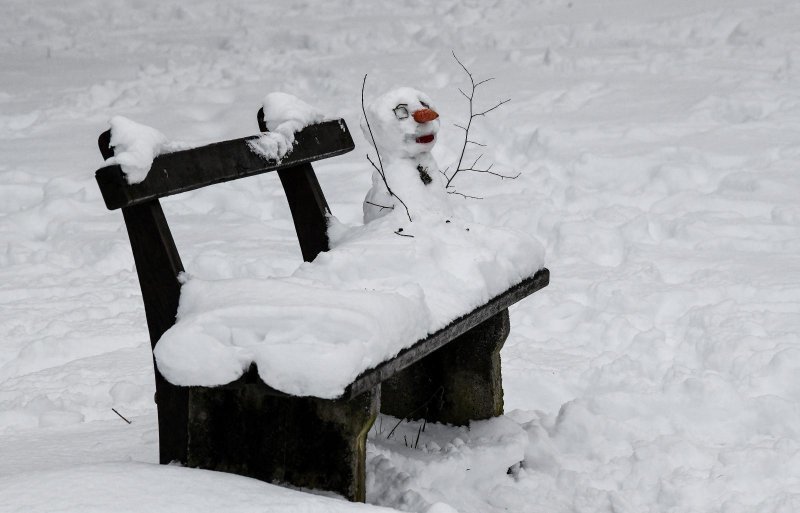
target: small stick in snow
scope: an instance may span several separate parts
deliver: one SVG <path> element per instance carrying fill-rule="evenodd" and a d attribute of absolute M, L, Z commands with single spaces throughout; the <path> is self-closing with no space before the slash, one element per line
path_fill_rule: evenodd
<path fill-rule="evenodd" d="M 423 424 L 421 424 L 418 430 L 418 431 L 415 442 L 413 446 L 414 449 L 417 449 L 418 447 L 420 436 L 421 433 L 423 429 Z"/>
<path fill-rule="evenodd" d="M 404 201 L 397 195 L 393 192 L 389 185 L 384 172 L 380 155 L 368 118 L 365 108 L 364 101 L 364 94 L 367 75 L 365 74 L 362 84 L 361 99 L 362 112 L 373 144 L 374 145 L 380 166 L 380 170 L 367 154 L 367 158 L 372 165 L 381 177 L 386 187 L 388 193 L 398 199 L 405 209 L 408 218 L 410 222 L 413 222 L 408 208 Z"/>
<path fill-rule="evenodd" d="M 128 424 L 132 424 L 132 422 L 119 413 L 116 409 L 112 408 L 112 411 L 115 413 L 123 420 Z"/>
<path fill-rule="evenodd" d="M 399 425 L 405 420 L 409 419 L 416 413 L 423 409 L 428 407 L 432 401 L 438 397 L 440 402 L 442 400 L 444 391 L 444 387 L 440 386 L 428 399 L 417 408 L 409 413 L 399 420 L 391 430 L 387 436 L 387 440 L 390 439 L 393 434 Z M 423 428 L 426 424 L 426 421 L 423 426 Z"/>

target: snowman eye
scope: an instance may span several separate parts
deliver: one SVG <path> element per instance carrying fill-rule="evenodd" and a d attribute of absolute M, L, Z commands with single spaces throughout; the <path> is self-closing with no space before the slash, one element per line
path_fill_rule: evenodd
<path fill-rule="evenodd" d="M 394 114 L 398 120 L 403 120 L 409 118 L 409 113 L 407 104 L 398 104 L 393 110 Z"/>
<path fill-rule="evenodd" d="M 430 108 L 429 105 L 424 102 L 420 101 L 420 103 L 424 108 L 428 109 Z"/>

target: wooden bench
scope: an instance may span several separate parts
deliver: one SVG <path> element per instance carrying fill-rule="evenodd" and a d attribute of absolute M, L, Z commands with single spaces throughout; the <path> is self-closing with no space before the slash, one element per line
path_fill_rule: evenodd
<path fill-rule="evenodd" d="M 254 364 L 239 380 L 221 387 L 181 387 L 168 382 L 154 364 L 161 464 L 176 462 L 193 467 L 230 472 L 268 481 L 333 491 L 353 501 L 365 500 L 365 457 L 367 432 L 380 411 L 395 416 L 461 425 L 503 414 L 503 400 L 499 352 L 510 330 L 508 307 L 549 284 L 549 270 L 544 269 L 421 341 L 412 341 L 395 357 L 361 373 L 337 400 L 289 396 L 262 383 Z M 247 143 L 258 135 L 156 156 L 146 180 L 130 186 L 118 164 L 99 168 L 95 176 L 108 209 L 121 209 L 129 237 L 141 289 L 152 348 L 176 320 L 181 286 L 178 276 L 184 269 L 158 198 L 276 170 L 286 194 L 304 261 L 311 261 L 328 247 L 326 215 L 330 212 L 310 162 L 350 152 L 355 146 L 343 119 L 310 126 L 297 133 L 293 150 L 279 162 L 267 160 L 252 151 Z M 99 137 L 99 146 L 104 159 L 113 156 L 109 130 Z M 260 110 L 257 117 L 262 132 L 267 130 Z"/>

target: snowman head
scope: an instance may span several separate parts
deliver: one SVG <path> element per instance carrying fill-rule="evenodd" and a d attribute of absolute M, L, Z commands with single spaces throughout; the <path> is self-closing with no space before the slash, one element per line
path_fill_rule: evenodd
<path fill-rule="evenodd" d="M 365 120 L 362 115 L 361 124 L 362 132 L 369 143 L 376 146 L 381 155 L 387 158 L 398 157 L 412 158 L 431 150 L 435 144 L 440 124 L 438 117 L 431 100 L 426 94 L 413 88 L 403 87 L 388 91 L 365 106 L 366 115 L 374 138 L 374 144 Z"/>

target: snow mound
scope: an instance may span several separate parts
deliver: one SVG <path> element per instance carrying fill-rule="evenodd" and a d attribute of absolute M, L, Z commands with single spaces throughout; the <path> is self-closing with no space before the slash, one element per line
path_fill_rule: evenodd
<path fill-rule="evenodd" d="M 295 133 L 310 125 L 324 121 L 325 117 L 319 110 L 293 95 L 281 92 L 274 92 L 267 95 L 263 101 L 263 110 L 268 132 L 262 133 L 258 139 L 248 142 L 251 149 L 255 152 L 271 160 L 277 160 L 282 158 L 291 151 L 295 138 Z"/>
<path fill-rule="evenodd" d="M 369 433 L 367 449 L 367 501 L 378 506 L 390 504 L 403 510 L 430 513 L 441 513 L 485 511 L 525 511 L 525 500 L 514 488 L 516 475 L 524 459 L 529 442 L 528 435 L 521 425 L 507 417 L 471 422 L 469 426 L 459 427 L 430 423 L 423 425 L 423 421 L 401 421 L 389 416 L 381 415 Z"/>
<path fill-rule="evenodd" d="M 227 511 L 262 513 L 294 511 L 329 513 L 342 513 L 371 511 L 380 512 L 396 511 L 292 490 L 237 475 L 171 466 L 139 463 L 110 463 L 80 466 L 59 470 L 27 472 L 0 477 L 0 488 L 3 492 L 3 511 L 33 513 L 60 512 L 105 513 L 112 511 L 119 513 L 136 513 L 145 511 L 174 512 L 190 511 L 196 513 Z"/>
<path fill-rule="evenodd" d="M 119 164 L 129 184 L 141 183 L 147 176 L 156 156 L 161 154 L 191 148 L 189 144 L 181 142 L 169 141 L 164 134 L 154 128 L 135 122 L 123 116 L 115 116 L 110 119 L 111 133 L 110 145 L 114 148 L 115 155 L 104 163 L 108 164 Z"/>
<path fill-rule="evenodd" d="M 313 263 L 304 263 L 289 278 L 202 280 L 189 277 L 183 286 L 176 324 L 162 336 L 154 352 L 160 371 L 174 384 L 189 386 L 214 386 L 234 381 L 255 361 L 263 381 L 274 388 L 295 395 L 335 398 L 362 372 L 391 357 L 533 274 L 543 266 L 543 250 L 537 241 L 523 232 L 446 220 L 433 216 L 410 223 L 399 211 L 366 225 L 347 228 L 332 220 L 331 251 L 320 254 Z"/>

